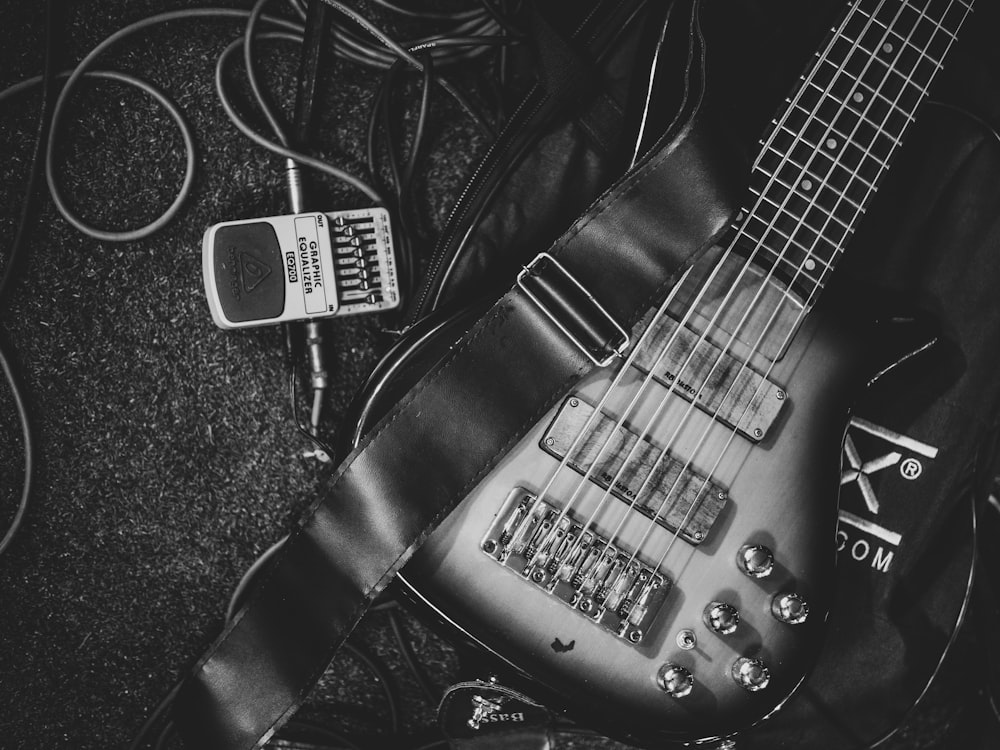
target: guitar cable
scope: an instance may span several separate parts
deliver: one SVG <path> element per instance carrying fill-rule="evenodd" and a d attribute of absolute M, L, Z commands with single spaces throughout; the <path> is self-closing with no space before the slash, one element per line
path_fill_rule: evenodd
<path fill-rule="evenodd" d="M 173 220 L 191 195 L 195 168 L 195 140 L 184 115 L 170 97 L 144 80 L 118 71 L 93 70 L 91 66 L 109 47 L 158 25 L 177 20 L 245 20 L 250 18 L 250 11 L 227 8 L 192 8 L 156 14 L 123 27 L 96 46 L 71 71 L 54 72 L 54 16 L 51 0 L 46 0 L 44 74 L 13 84 L 0 92 L 0 104 L 40 87 L 42 100 L 20 218 L 0 281 L 0 312 L 9 302 L 16 277 L 23 264 L 30 229 L 38 207 L 38 183 L 44 170 L 51 199 L 65 220 L 88 237 L 110 242 L 129 242 L 151 236 Z M 92 227 L 70 210 L 58 186 L 55 163 L 56 146 L 68 99 L 83 77 L 117 81 L 140 89 L 158 101 L 177 124 L 184 146 L 186 164 L 184 181 L 169 207 L 146 226 L 124 230 L 104 230 Z M 442 21 L 454 25 L 443 32 L 396 44 L 375 24 L 368 24 L 375 40 L 338 27 L 334 54 L 344 59 L 385 70 L 400 52 L 422 65 L 407 49 L 420 47 L 439 66 L 455 65 L 485 55 L 490 49 L 516 41 L 511 37 L 493 35 L 500 29 L 491 12 L 485 9 L 444 12 L 410 10 L 384 0 L 373 3 L 412 19 Z M 29 409 L 15 374 L 16 357 L 10 341 L 3 341 L 4 373 L 25 435 L 25 468 L 20 499 L 11 524 L 0 541 L 0 554 L 7 550 L 24 522 L 30 502 L 35 456 Z M 283 151 L 258 135 L 236 111 L 217 70 L 217 88 L 222 106 L 236 126 L 256 143 L 345 182 L 381 204 L 382 194 L 360 179 L 322 159 L 290 149 Z M 283 40 L 300 42 L 306 28 L 300 23 L 261 13 L 258 20 Z M 437 80 L 484 133 L 494 133 L 495 127 L 455 86 Z M 254 80 L 251 93 L 266 112 L 267 101 Z M 294 11 L 304 19 L 305 11 L 301 0 L 288 0 Z M 53 82 L 67 78 L 57 96 L 53 97 Z M 352 12 L 340 3 L 329 4 L 354 19 Z M 467 35 L 455 46 L 448 37 L 456 33 Z M 415 162 L 420 140 L 415 141 L 410 163 Z M 228 56 L 224 51 L 216 68 L 221 68 Z M 413 170 L 410 166 L 403 173 L 412 179 Z M 418 132 L 422 138 L 425 111 Z"/>
<path fill-rule="evenodd" d="M 22 257 L 28 242 L 28 235 L 37 218 L 38 208 L 38 183 L 41 175 L 42 143 L 46 140 L 52 119 L 52 84 L 54 80 L 54 21 L 53 0 L 45 0 L 43 72 L 40 78 L 41 99 L 35 137 L 21 212 L 15 234 L 0 281 L 0 321 L 6 311 L 17 275 L 22 265 Z M 0 542 L 0 556 L 7 551 L 24 523 L 31 499 L 35 466 L 35 447 L 33 426 L 25 397 L 19 382 L 13 346 L 0 331 L 0 367 L 3 371 L 21 427 L 24 462 L 19 498 L 14 514 Z"/>
<path fill-rule="evenodd" d="M 262 13 L 266 0 L 258 0 L 248 15 L 247 29 L 242 39 L 234 40 L 219 57 L 216 67 L 216 89 L 224 110 L 237 127 L 254 142 L 289 159 L 288 173 L 291 193 L 295 196 L 298 183 L 296 162 L 304 162 L 353 185 L 378 203 L 385 203 L 376 188 L 329 165 L 319 163 L 294 150 L 278 118 L 271 110 L 254 72 L 253 43 L 257 38 L 301 42 L 299 29 L 254 33 L 254 28 Z M 395 164 L 391 165 L 397 200 L 402 205 L 411 183 L 428 113 L 428 96 L 433 77 L 433 51 L 456 47 L 481 46 L 478 38 L 469 37 L 456 40 L 433 39 L 420 43 L 427 50 L 417 62 L 423 75 L 423 91 L 417 125 L 406 166 L 401 172 Z M 240 117 L 227 94 L 223 73 L 227 61 L 242 45 L 248 81 L 253 95 L 277 139 L 275 143 L 258 134 Z M 294 368 L 289 366 L 289 391 L 296 425 L 300 432 L 314 442 L 320 451 L 333 455 L 317 436 L 318 408 L 322 398 L 322 387 L 317 387 L 316 377 L 322 369 L 318 338 L 314 330 L 310 335 L 313 350 L 314 400 L 311 429 L 306 427 L 297 416 L 296 376 Z M 161 747 L 173 735 L 173 724 L 167 717 L 178 687 L 171 691 L 153 712 L 134 739 L 132 748 L 145 747 L 152 739 L 155 747 Z M 398 734 L 398 713 L 390 682 L 375 663 L 356 648 L 348 644 L 348 652 L 364 661 L 370 671 L 377 674 L 388 704 L 393 734 Z M 431 694 L 430 682 L 420 668 L 396 618 L 392 614 L 392 627 L 405 660 L 426 693 Z M 232 616 L 242 593 L 252 578 L 281 547 L 281 540 L 264 553 L 244 576 L 231 601 L 228 616 Z M 286 358 L 291 365 L 298 349 L 291 328 L 285 328 Z M 377 111 L 389 123 L 388 96 L 377 97 L 372 119 L 374 123 Z M 394 155 L 392 130 L 386 127 L 387 153 Z M 391 88 L 391 72 L 398 66 L 389 65 L 383 90 Z M 482 118 L 473 118 L 488 135 L 494 131 Z M 336 739 L 346 746 L 357 747 L 361 746 L 337 734 Z M 376 36 L 387 46 L 392 47 L 391 39 L 376 30 Z M 460 95 L 456 97 L 463 109 L 475 113 Z M 374 149 L 370 149 L 370 164 L 374 175 Z M 291 731 L 299 729 L 300 725 L 292 721 L 288 726 Z M 157 725 L 163 725 L 154 740 L 152 734 Z M 441 744 L 436 740 L 421 746 L 430 747 Z M 342 10 L 341 4 L 330 2 L 332 6 Z M 454 95 L 449 85 L 442 83 L 445 89 Z M 370 124 L 369 133 L 373 133 L 376 127 Z M 301 119 L 302 107 L 296 115 Z M 368 30 L 371 25 L 360 24 Z"/>

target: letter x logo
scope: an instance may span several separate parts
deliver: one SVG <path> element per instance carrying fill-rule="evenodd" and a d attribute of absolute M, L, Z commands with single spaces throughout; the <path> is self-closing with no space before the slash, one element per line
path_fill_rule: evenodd
<path fill-rule="evenodd" d="M 899 450 L 892 450 L 880 456 L 867 460 L 863 459 L 849 430 L 844 445 L 844 454 L 846 465 L 842 474 L 841 485 L 856 482 L 870 512 L 877 515 L 879 508 L 879 502 L 870 479 L 871 475 L 900 463 L 903 455 Z M 936 458 L 939 449 L 859 418 L 854 418 L 851 422 L 851 428 L 876 436 L 895 448 L 901 448 L 907 451 L 929 459 Z M 920 464 L 913 459 L 907 459 L 902 467 L 904 476 L 914 480 L 920 473 Z"/>

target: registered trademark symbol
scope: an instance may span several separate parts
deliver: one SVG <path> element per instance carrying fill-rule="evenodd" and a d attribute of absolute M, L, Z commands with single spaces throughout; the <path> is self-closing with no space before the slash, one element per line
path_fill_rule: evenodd
<path fill-rule="evenodd" d="M 922 473 L 922 465 L 916 458 L 906 458 L 900 465 L 900 473 L 905 479 L 914 480 L 918 478 Z"/>

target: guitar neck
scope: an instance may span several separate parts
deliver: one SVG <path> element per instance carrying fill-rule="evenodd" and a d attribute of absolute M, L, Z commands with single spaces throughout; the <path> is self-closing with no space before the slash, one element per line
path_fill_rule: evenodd
<path fill-rule="evenodd" d="M 855 0 L 814 60 L 764 140 L 750 180 L 754 203 L 743 215 L 738 242 L 755 254 L 758 264 L 773 268 L 808 306 L 827 279 L 904 136 L 970 9 L 973 0 Z"/>

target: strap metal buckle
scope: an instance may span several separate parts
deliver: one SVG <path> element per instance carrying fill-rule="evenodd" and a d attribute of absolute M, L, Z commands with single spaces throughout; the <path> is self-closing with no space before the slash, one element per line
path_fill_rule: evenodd
<path fill-rule="evenodd" d="M 617 357 L 622 357 L 631 344 L 629 335 L 585 287 L 551 254 L 542 251 L 518 274 L 516 282 L 520 288 L 576 347 L 598 367 L 606 367 Z M 547 272 L 553 268 L 557 273 L 553 275 Z"/>

